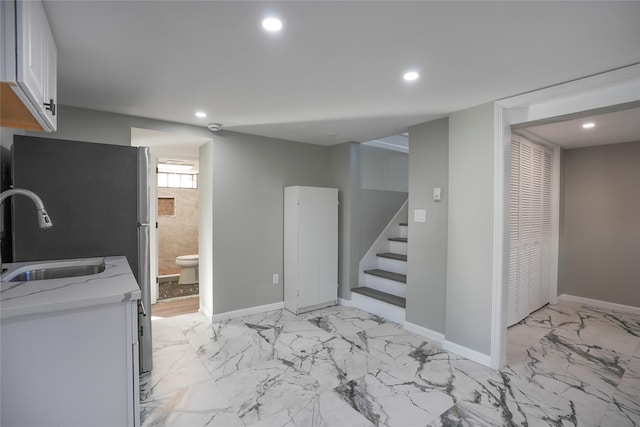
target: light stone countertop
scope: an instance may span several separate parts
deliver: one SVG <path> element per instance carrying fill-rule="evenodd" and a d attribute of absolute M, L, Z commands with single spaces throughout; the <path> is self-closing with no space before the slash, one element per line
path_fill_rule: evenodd
<path fill-rule="evenodd" d="M 56 312 L 66 310 L 78 309 L 132 300 L 141 299 L 141 291 L 125 257 L 116 257 L 104 257 L 106 269 L 101 273 L 90 275 L 56 279 L 38 280 L 23 282 L 8 282 L 0 281 L 0 318 L 4 321 L 15 317 Z M 4 264 L 3 267 L 8 269 L 4 276 L 24 266 L 36 264 L 40 265 L 59 262 L 62 260 L 54 261 L 38 261 Z"/>

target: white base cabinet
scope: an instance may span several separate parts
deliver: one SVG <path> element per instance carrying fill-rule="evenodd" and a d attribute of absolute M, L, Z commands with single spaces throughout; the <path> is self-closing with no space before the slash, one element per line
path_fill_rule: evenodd
<path fill-rule="evenodd" d="M 284 304 L 285 308 L 295 314 L 337 304 L 338 278 L 338 190 L 333 188 L 293 186 L 285 188 L 284 217 Z"/>
<path fill-rule="evenodd" d="M 1 340 L 1 385 L 2 407 L 0 425 L 8 426 L 136 426 L 140 424 L 139 409 L 138 339 L 137 330 L 137 300 L 132 300 L 80 309 L 60 311 L 43 314 L 36 314 L 3 320 Z"/>

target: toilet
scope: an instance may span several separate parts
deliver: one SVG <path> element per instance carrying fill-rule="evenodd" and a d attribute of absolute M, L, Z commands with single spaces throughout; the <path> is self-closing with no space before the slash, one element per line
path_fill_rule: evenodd
<path fill-rule="evenodd" d="M 178 256 L 175 261 L 177 265 L 181 268 L 178 284 L 190 284 L 197 283 L 199 279 L 198 276 L 199 254 L 189 255 Z"/>

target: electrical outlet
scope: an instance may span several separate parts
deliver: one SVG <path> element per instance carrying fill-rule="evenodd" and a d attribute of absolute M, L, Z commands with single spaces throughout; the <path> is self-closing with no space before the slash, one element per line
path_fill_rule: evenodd
<path fill-rule="evenodd" d="M 273 274 L 273 281 L 272 279 L 273 284 L 278 284 L 279 282 L 279 274 Z"/>

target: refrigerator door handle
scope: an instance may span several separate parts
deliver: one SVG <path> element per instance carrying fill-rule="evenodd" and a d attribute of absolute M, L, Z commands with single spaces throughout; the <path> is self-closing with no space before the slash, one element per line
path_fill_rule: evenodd
<path fill-rule="evenodd" d="M 138 314 L 141 314 L 146 317 L 147 315 L 147 314 L 144 303 L 142 300 L 138 300 Z"/>

